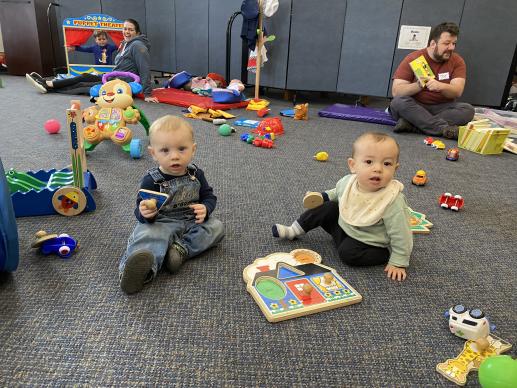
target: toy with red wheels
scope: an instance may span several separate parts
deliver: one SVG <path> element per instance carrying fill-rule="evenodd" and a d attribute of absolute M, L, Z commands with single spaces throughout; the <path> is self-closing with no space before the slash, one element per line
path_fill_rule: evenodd
<path fill-rule="evenodd" d="M 454 195 L 454 196 L 450 193 L 446 192 L 439 197 L 439 203 L 441 207 L 445 209 L 449 209 L 455 211 L 459 211 L 464 205 L 464 200 L 461 195 Z"/>

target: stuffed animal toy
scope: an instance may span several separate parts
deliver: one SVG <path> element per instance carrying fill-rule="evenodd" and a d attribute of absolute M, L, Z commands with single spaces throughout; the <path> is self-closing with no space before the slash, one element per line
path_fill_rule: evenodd
<path fill-rule="evenodd" d="M 294 119 L 297 120 L 308 120 L 308 103 L 304 103 L 306 104 L 301 104 L 295 105 L 294 110 L 295 111 L 294 115 Z"/>
<path fill-rule="evenodd" d="M 103 84 L 92 87 L 90 91 L 90 96 L 97 97 L 95 106 L 90 107 L 83 111 L 83 117 L 88 125 L 84 128 L 85 150 L 90 151 L 94 149 L 96 145 L 106 139 L 110 139 L 115 143 L 121 146 L 126 152 L 132 139 L 132 131 L 125 125 L 137 123 L 141 117 L 139 110 L 132 107 L 133 101 L 132 95 L 141 92 L 142 88 L 139 82 L 139 77 L 131 73 L 123 72 L 114 72 L 103 75 Z M 135 82 L 128 83 L 118 79 L 107 81 L 108 77 L 120 76 L 133 78 Z"/>

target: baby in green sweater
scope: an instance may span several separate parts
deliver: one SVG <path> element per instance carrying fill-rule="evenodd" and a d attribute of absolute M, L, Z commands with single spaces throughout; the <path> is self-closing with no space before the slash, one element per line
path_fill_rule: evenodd
<path fill-rule="evenodd" d="M 346 264 L 354 266 L 366 266 L 386 264 L 384 271 L 390 279 L 401 281 L 405 279 L 413 244 L 413 239 L 409 221 L 410 215 L 405 197 L 402 193 L 403 184 L 393 178 L 399 163 L 399 147 L 396 141 L 386 134 L 368 132 L 358 137 L 353 145 L 352 157 L 347 160 L 351 174 L 347 175 L 337 182 L 336 187 L 321 193 L 313 192 L 307 193 L 304 199 L 304 206 L 308 208 L 291 226 L 276 224 L 272 226 L 273 237 L 292 239 L 320 226 L 331 235 L 335 243 L 340 257 Z"/>

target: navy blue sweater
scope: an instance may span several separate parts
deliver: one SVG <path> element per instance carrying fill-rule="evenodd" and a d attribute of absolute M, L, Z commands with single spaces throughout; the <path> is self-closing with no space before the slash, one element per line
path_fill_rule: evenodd
<path fill-rule="evenodd" d="M 194 175 L 199 181 L 201 186 L 199 192 L 199 203 L 205 205 L 207 210 L 206 220 L 216 207 L 217 198 L 213 193 L 213 188 L 208 183 L 202 170 L 196 167 Z M 154 182 L 153 178 L 148 174 L 146 174 L 141 181 L 140 189 L 145 189 L 160 192 L 160 184 Z M 156 217 L 152 219 L 146 219 L 140 214 L 139 207 L 142 198 L 138 195 L 134 213 L 139 222 L 144 223 L 151 223 L 155 221 Z M 181 177 L 165 174 L 160 171 L 160 172 L 166 182 Z M 184 176 L 189 174 L 185 174 Z"/>

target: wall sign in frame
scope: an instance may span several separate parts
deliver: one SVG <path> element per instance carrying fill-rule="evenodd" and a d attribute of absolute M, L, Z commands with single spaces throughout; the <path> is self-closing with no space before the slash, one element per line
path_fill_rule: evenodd
<path fill-rule="evenodd" d="M 421 49 L 427 47 L 431 28 L 430 26 L 417 26 L 401 25 L 400 27 L 399 38 L 397 48 L 400 49 L 405 49 L 416 50 Z"/>

